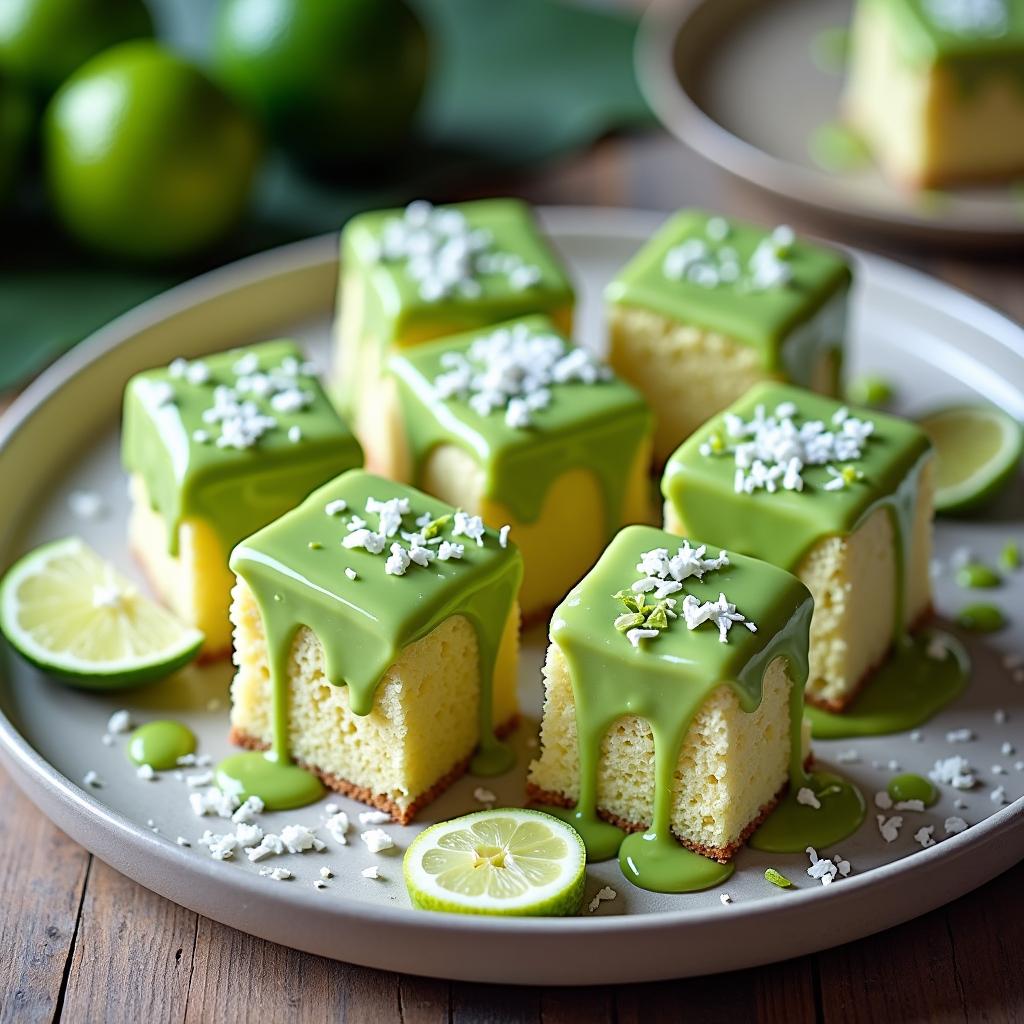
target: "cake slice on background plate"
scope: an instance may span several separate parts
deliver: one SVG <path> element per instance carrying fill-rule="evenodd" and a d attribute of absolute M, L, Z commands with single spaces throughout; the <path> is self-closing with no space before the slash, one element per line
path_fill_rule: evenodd
<path fill-rule="evenodd" d="M 609 362 L 618 375 L 636 385 L 649 401 L 656 417 L 654 455 L 660 467 L 675 448 L 704 421 L 742 395 L 756 381 L 771 379 L 796 383 L 826 394 L 837 394 L 852 273 L 839 253 L 795 238 L 788 226 L 769 230 L 698 210 L 681 210 L 671 217 L 608 286 L 606 296 L 610 341 Z"/>
<path fill-rule="evenodd" d="M 336 317 L 332 392 L 360 439 L 374 437 L 383 400 L 382 372 L 389 352 L 532 313 L 546 313 L 564 333 L 571 333 L 574 302 L 573 289 L 561 260 L 542 234 L 527 203 L 505 197 L 436 207 L 421 199 L 402 209 L 372 211 L 352 217 L 341 234 L 341 266 Z"/>
<path fill-rule="evenodd" d="M 869 145 L 886 176 L 910 188 L 933 188 L 975 181 L 1007 179 L 1024 174 L 1024 2 L 1020 0 L 858 0 L 853 19 L 849 74 L 842 103 L 845 119 Z"/>
<path fill-rule="evenodd" d="M 130 475 L 131 512 L 129 542 L 158 596 L 184 621 L 204 632 L 203 659 L 228 656 L 232 644 L 228 612 L 233 581 L 227 558 L 236 543 L 298 504 L 317 486 L 363 461 L 359 444 L 332 407 L 311 366 L 293 341 L 278 340 L 224 352 L 190 362 L 178 358 L 168 367 L 141 372 L 129 381 L 124 396 L 122 460 Z"/>
<path fill-rule="evenodd" d="M 237 546 L 230 563 L 238 578 L 232 606 L 237 673 L 232 684 L 232 740 L 251 749 L 272 749 L 278 761 L 296 761 L 334 789 L 379 808 L 404 825 L 471 765 L 481 775 L 508 768 L 511 755 L 497 737 L 515 724 L 519 613 L 516 598 L 523 571 L 519 552 L 478 520 L 411 488 L 354 469 L 316 491 L 304 503 Z"/>
<path fill-rule="evenodd" d="M 761 558 L 794 572 L 814 595 L 807 701 L 834 711 L 846 708 L 874 669 L 887 660 L 895 642 L 929 616 L 932 602 L 930 572 L 934 459 L 928 437 L 915 424 L 881 413 L 849 409 L 836 401 L 788 385 L 760 384 L 689 438 L 669 459 L 662 482 L 666 529 L 678 535 L 699 535 L 735 551 Z"/>
<path fill-rule="evenodd" d="M 671 835 L 691 851 L 727 863 L 778 801 L 794 773 L 801 779 L 805 752 L 801 694 L 807 668 L 808 631 L 812 604 L 807 588 L 790 574 L 774 566 L 691 542 L 647 526 L 632 526 L 620 531 L 592 570 L 554 611 L 544 672 L 545 692 L 540 755 L 529 768 L 529 793 L 539 802 L 577 808 L 585 839 L 596 815 L 630 832 L 648 828 L 663 841 Z M 591 859 L 601 858 L 588 842 Z"/>
<path fill-rule="evenodd" d="M 381 409 L 374 438 L 367 437 L 369 463 L 390 478 L 404 480 L 472 514 L 479 514 L 492 528 L 508 527 L 525 560 L 525 577 L 519 601 L 526 619 L 548 612 L 587 571 L 622 524 L 651 520 L 649 476 L 652 418 L 642 396 L 583 349 L 571 345 L 546 317 L 535 315 L 393 353 L 387 366 L 394 382 L 387 407 Z"/>

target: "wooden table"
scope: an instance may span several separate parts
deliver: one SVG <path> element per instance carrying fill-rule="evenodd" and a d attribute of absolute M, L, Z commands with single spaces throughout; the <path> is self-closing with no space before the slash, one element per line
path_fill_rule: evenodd
<path fill-rule="evenodd" d="M 369 1021 L 373 1024 L 542 1021 L 546 1024 L 773 1021 L 786 1024 L 808 1021 L 1024 1021 L 1024 862 L 974 893 L 906 925 L 868 939 L 775 966 L 678 982 L 592 989 L 518 989 L 420 979 L 351 966 L 300 953 L 240 933 L 170 903 L 116 873 L 54 828 L 0 771 L 0 1021 L 243 1021 Z M 948 280 L 1024 321 L 1024 259 L 1005 256 L 967 258 L 924 249 L 901 251 L 806 221 L 730 184 L 663 136 L 605 141 L 592 152 L 519 180 L 490 183 L 483 193 L 517 192 L 536 202 L 633 206 L 667 210 L 689 203 L 709 205 L 771 223 L 778 220 L 885 252 Z"/>

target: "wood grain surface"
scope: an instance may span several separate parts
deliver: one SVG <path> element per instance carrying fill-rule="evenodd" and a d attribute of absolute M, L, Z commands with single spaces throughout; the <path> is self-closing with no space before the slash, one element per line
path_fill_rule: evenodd
<path fill-rule="evenodd" d="M 495 987 L 400 976 L 325 960 L 244 935 L 170 903 L 114 872 L 57 830 L 0 774 L 0 1022 L 70 1021 L 207 1022 L 345 1021 L 354 1024 L 534 1024 L 658 1024 L 679 1021 L 792 1024 L 800 1022 L 1024 1022 L 1024 863 L 951 905 L 883 934 L 782 964 L 717 976 L 653 984 L 581 990 Z M 517 193 L 535 202 L 633 206 L 666 211 L 693 202 L 772 223 L 784 219 L 798 228 L 881 252 L 937 275 L 1024 321 L 1024 256 L 945 253 L 925 247 L 904 250 L 877 239 L 858 237 L 774 206 L 725 179 L 661 135 L 605 141 L 593 151 L 535 173 L 528 179 L 490 181 L 473 194 Z"/>

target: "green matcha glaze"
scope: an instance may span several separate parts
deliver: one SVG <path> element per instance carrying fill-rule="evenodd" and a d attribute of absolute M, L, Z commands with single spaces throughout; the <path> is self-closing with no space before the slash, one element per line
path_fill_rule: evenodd
<path fill-rule="evenodd" d="M 862 2 L 880 5 L 892 22 L 896 46 L 906 63 L 924 69 L 936 65 L 948 69 L 956 75 L 964 91 L 969 93 L 981 82 L 998 75 L 1010 75 L 1024 90 L 1024 4 L 1019 0 L 1006 0 L 1007 21 L 1004 31 L 998 34 L 949 31 L 931 17 L 923 0 L 862 0 Z"/>
<path fill-rule="evenodd" d="M 126 469 L 143 477 L 152 505 L 166 521 L 170 554 L 177 555 L 179 526 L 184 518 L 194 517 L 210 523 L 227 552 L 242 539 L 290 509 L 314 488 L 337 474 L 362 463 L 362 453 L 357 441 L 331 406 L 315 377 L 297 376 L 296 385 L 313 396 L 312 403 L 300 411 L 285 413 L 275 411 L 267 399 L 243 395 L 279 423 L 248 449 L 220 448 L 214 442 L 220 426 L 203 421 L 203 413 L 213 405 L 216 385 L 234 386 L 237 377 L 232 368 L 244 355 L 255 354 L 261 372 L 275 369 L 286 359 L 304 360 L 301 351 L 291 341 L 275 341 L 214 355 L 200 360 L 210 371 L 209 381 L 198 385 L 172 376 L 168 368 L 146 371 L 131 379 L 125 392 L 122 458 Z M 195 431 L 206 431 L 212 439 L 200 444 L 193 437 Z M 294 442 L 288 436 L 291 427 L 301 430 L 301 440 Z M 162 403 L 161 394 L 170 385 L 174 399 Z"/>
<path fill-rule="evenodd" d="M 826 466 L 808 466 L 803 470 L 804 490 L 736 494 L 734 487 L 735 462 L 730 453 L 706 457 L 699 450 L 714 434 L 725 437 L 724 414 L 709 421 L 681 445 L 669 460 L 662 482 L 662 492 L 689 534 L 716 541 L 724 547 L 769 561 L 793 572 L 813 546 L 825 537 L 851 535 L 877 508 L 887 508 L 893 521 L 896 556 L 896 594 L 893 636 L 896 640 L 904 633 L 904 598 L 911 536 L 920 475 L 932 451 L 927 436 L 917 425 L 873 411 L 852 409 L 853 416 L 873 421 L 876 429 L 865 444 L 862 457 L 853 464 L 864 476 L 841 490 L 828 491 L 823 488 L 830 478 Z M 767 383 L 757 385 L 726 411 L 750 420 L 759 404 L 770 413 L 781 403 L 793 402 L 798 410 L 797 423 L 821 419 L 828 425 L 842 403 L 792 387 Z"/>
<path fill-rule="evenodd" d="M 630 835 L 622 843 L 619 853 L 619 865 L 624 877 L 638 887 L 661 893 L 678 893 L 698 891 L 716 886 L 727 880 L 735 870 L 733 863 L 723 864 L 695 853 L 681 846 L 669 833 L 649 831 Z"/>
<path fill-rule="evenodd" d="M 613 595 L 638 578 L 636 565 L 644 551 L 664 547 L 674 552 L 680 539 L 650 527 L 634 526 L 621 530 L 589 574 L 554 611 L 550 636 L 566 659 L 574 693 L 580 773 L 577 807 L 558 814 L 582 833 L 591 861 L 619 855 L 624 874 L 638 885 L 658 891 L 679 892 L 703 888 L 723 880 L 732 870 L 678 847 L 672 835 L 671 824 L 675 769 L 690 723 L 716 687 L 726 684 L 734 690 L 744 711 L 753 712 L 760 704 L 764 671 L 777 658 L 785 658 L 792 683 L 790 701 L 790 788 L 807 785 L 802 763 L 801 726 L 812 603 L 809 592 L 795 577 L 776 567 L 739 555 L 725 568 L 707 573 L 703 583 L 692 577 L 684 582 L 684 591 L 702 601 L 717 599 L 721 591 L 757 628 L 756 633 L 736 624 L 724 644 L 712 623 L 689 631 L 680 618 L 653 640 L 642 640 L 636 649 L 613 624 L 623 607 Z M 647 721 L 653 731 L 655 752 L 654 814 L 650 829 L 622 841 L 622 831 L 599 821 L 597 783 L 602 738 L 620 717 L 636 715 Z M 802 819 L 791 815 L 786 828 L 796 849 L 808 845 Z M 856 829 L 863 815 L 848 814 L 834 827 L 838 839 Z M 844 783 L 843 806 L 856 802 Z"/>
<path fill-rule="evenodd" d="M 481 417 L 464 399 L 437 399 L 432 382 L 445 370 L 442 361 L 446 353 L 467 351 L 482 332 L 476 331 L 393 354 L 388 365 L 396 380 L 413 467 L 413 482 L 419 484 L 426 459 L 437 445 L 452 444 L 465 449 L 483 468 L 485 496 L 506 506 L 520 523 L 536 522 L 550 487 L 564 472 L 579 467 L 593 474 L 602 489 L 608 538 L 623 521 L 624 500 L 638 451 L 649 438 L 652 427 L 651 414 L 639 393 L 618 378 L 588 384 L 579 381 L 550 385 L 552 403 L 532 414 L 533 423 L 523 430 L 507 426 L 503 408 Z M 488 330 L 527 325 L 533 334 L 558 333 L 549 319 L 538 316 L 496 325 Z"/>
<path fill-rule="evenodd" d="M 280 760 L 274 752 L 245 751 L 225 758 L 218 765 L 216 771 L 217 784 L 222 791 L 237 796 L 241 802 L 251 796 L 258 796 L 268 810 L 287 810 L 305 806 L 323 797 L 325 788 L 317 776 L 285 760 Z"/>
<path fill-rule="evenodd" d="M 938 789 L 927 779 L 919 775 L 910 773 L 895 776 L 888 782 L 887 791 L 892 799 L 897 802 L 911 800 L 920 800 L 927 807 L 934 805 L 939 799 Z"/>
<path fill-rule="evenodd" d="M 649 310 L 676 321 L 721 333 L 760 351 L 765 369 L 776 373 L 788 372 L 797 383 L 809 383 L 816 359 L 787 358 L 786 344 L 793 332 L 813 318 L 831 299 L 841 303 L 835 323 L 819 336 L 800 340 L 802 349 L 811 348 L 816 352 L 841 349 L 845 327 L 845 299 L 852 275 L 844 259 L 832 251 L 797 240 L 786 257 L 793 276 L 788 284 L 754 292 L 732 283 L 707 288 L 688 280 L 672 280 L 665 276 L 663 265 L 669 250 L 690 239 L 699 239 L 715 246 L 733 247 L 743 267 L 769 233 L 757 226 L 729 219 L 730 232 L 723 242 L 708 242 L 707 224 L 715 215 L 695 210 L 683 210 L 671 217 L 607 288 L 604 296 L 609 304 Z"/>
<path fill-rule="evenodd" d="M 874 673 L 852 703 L 839 715 L 809 705 L 806 711 L 815 739 L 832 739 L 889 734 L 912 729 L 922 724 L 961 693 L 969 680 L 970 663 L 966 650 L 954 637 L 942 633 L 941 638 L 948 651 L 942 662 L 927 656 L 927 649 L 934 634 L 925 633 L 898 641 L 889 660 Z"/>
<path fill-rule="evenodd" d="M 866 809 L 865 801 L 859 789 L 840 776 L 830 772 L 812 772 L 805 777 L 802 783 L 793 782 L 775 810 L 753 834 L 748 844 L 753 848 L 772 853 L 791 853 L 802 852 L 809 846 L 820 848 L 826 847 L 852 834 L 864 820 Z M 800 803 L 797 798 L 800 787 L 809 787 L 818 797 L 820 808 Z"/>
<path fill-rule="evenodd" d="M 365 335 L 385 346 L 403 342 L 403 337 L 411 332 L 420 340 L 473 329 L 531 313 L 552 312 L 571 307 L 574 299 L 572 286 L 558 258 L 541 233 L 528 205 L 517 199 L 483 199 L 435 209 L 461 212 L 470 228 L 490 232 L 494 251 L 513 254 L 540 271 L 540 280 L 530 288 L 514 288 L 505 273 L 487 273 L 474 275 L 480 286 L 479 296 L 454 295 L 434 301 L 425 300 L 404 262 L 387 262 L 376 259 L 387 221 L 403 217 L 404 209 L 377 210 L 357 215 L 348 222 L 342 234 L 342 267 L 343 287 L 351 274 L 359 286 L 345 292 L 361 303 Z"/>
<path fill-rule="evenodd" d="M 161 720 L 147 723 L 134 730 L 129 738 L 127 749 L 128 758 L 138 765 L 147 764 L 157 770 L 168 770 L 176 767 L 179 759 L 194 752 L 197 744 L 195 736 L 187 726 L 174 720 Z"/>
<path fill-rule="evenodd" d="M 474 626 L 478 640 L 481 686 L 479 699 L 480 745 L 472 767 L 478 774 L 494 774 L 507 769 L 515 759 L 511 751 L 493 735 L 491 683 L 501 638 L 522 578 L 522 559 L 514 546 L 502 549 L 491 531 L 482 547 L 465 537 L 453 538 L 466 544 L 463 559 L 432 562 L 426 569 L 413 565 L 403 577 L 385 574 L 385 554 L 373 555 L 361 548 L 347 549 L 341 543 L 350 513 L 358 513 L 375 529 L 376 515 L 364 512 L 367 499 L 410 498 L 412 510 L 402 528 L 413 532 L 415 517 L 427 512 L 434 518 L 452 514 L 453 508 L 411 489 L 354 469 L 314 492 L 303 504 L 246 540 L 232 552 L 231 569 L 249 585 L 261 613 L 266 636 L 272 693 L 273 753 L 278 763 L 271 770 L 251 760 L 221 768 L 246 773 L 252 785 L 289 763 L 288 660 L 297 631 L 305 625 L 317 636 L 324 650 L 325 672 L 330 683 L 348 686 L 350 709 L 359 716 L 372 711 L 378 683 L 406 646 L 422 638 L 451 616 L 462 615 Z M 340 498 L 349 504 L 346 515 L 326 515 L 325 505 Z M 450 522 L 438 534 L 452 540 Z M 346 567 L 354 570 L 359 578 L 351 581 L 345 574 Z"/>

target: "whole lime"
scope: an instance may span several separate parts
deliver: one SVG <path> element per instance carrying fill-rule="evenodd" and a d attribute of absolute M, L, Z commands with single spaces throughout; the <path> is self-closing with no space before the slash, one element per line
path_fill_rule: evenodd
<path fill-rule="evenodd" d="M 0 69 L 44 99 L 49 97 L 70 74 L 89 58 L 110 46 L 131 39 L 153 35 L 153 23 L 143 0 L 0 0 Z"/>
<path fill-rule="evenodd" d="M 115 46 L 85 63 L 57 92 L 44 114 L 44 167 L 53 203 L 68 229 L 89 245 L 118 256 L 148 259 L 172 258 L 198 250 L 220 239 L 237 222 L 246 207 L 260 151 L 259 133 L 248 115 L 198 68 L 151 41 L 134 41 Z"/>
<path fill-rule="evenodd" d="M 9 80 L 0 77 L 0 209 L 6 204 L 18 180 L 29 149 L 35 118 L 35 107 L 26 92 Z"/>
<path fill-rule="evenodd" d="M 214 65 L 224 84 L 263 119 L 274 139 L 302 160 L 316 165 L 335 166 L 351 161 L 365 161 L 391 152 L 408 136 L 425 87 L 428 61 L 427 39 L 419 19 L 404 0 L 222 0 L 214 30 Z"/>

